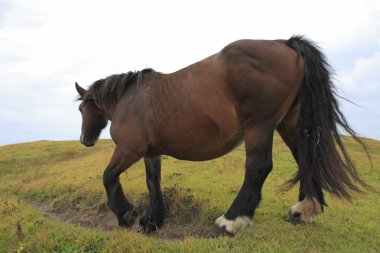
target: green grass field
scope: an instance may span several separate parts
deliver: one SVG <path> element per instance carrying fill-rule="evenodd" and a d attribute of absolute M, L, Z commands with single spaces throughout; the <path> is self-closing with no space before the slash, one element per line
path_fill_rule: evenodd
<path fill-rule="evenodd" d="M 296 167 L 289 150 L 276 134 L 273 155 L 274 167 L 264 186 L 262 202 L 256 212 L 254 225 L 242 231 L 234 238 L 209 239 L 204 237 L 216 218 L 225 212 L 238 192 L 243 181 L 245 154 L 243 145 L 229 154 L 216 160 L 204 162 L 191 162 L 181 161 L 168 157 L 163 157 L 162 185 L 168 213 L 166 221 L 162 229 L 148 236 L 139 233 L 137 226 L 130 230 L 116 228 L 116 219 L 111 215 L 106 207 L 106 197 L 102 182 L 102 173 L 110 158 L 114 146 L 111 140 L 102 140 L 93 148 L 82 147 L 78 141 L 57 142 L 45 141 L 0 147 L 0 252 L 263 252 L 380 252 L 380 196 L 372 193 L 357 195 L 351 203 L 326 194 L 328 206 L 323 214 L 317 217 L 313 224 L 300 226 L 291 225 L 283 220 L 290 207 L 297 202 L 298 189 L 282 192 L 282 184 L 293 175 Z M 380 190 L 380 141 L 366 140 L 374 161 L 372 170 L 364 153 L 351 139 L 345 137 L 345 142 L 357 166 L 361 176 L 371 185 Z M 120 177 L 125 191 L 142 215 L 147 204 L 148 198 L 143 164 L 141 160 Z"/>

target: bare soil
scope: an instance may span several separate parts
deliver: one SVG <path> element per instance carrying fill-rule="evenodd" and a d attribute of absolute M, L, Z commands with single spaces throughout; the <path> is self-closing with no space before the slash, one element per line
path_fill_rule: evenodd
<path fill-rule="evenodd" d="M 47 218 L 53 220 L 92 229 L 106 231 L 110 231 L 118 229 L 126 229 L 118 226 L 116 217 L 106 205 L 102 205 L 98 210 L 84 214 L 82 212 L 69 208 L 51 208 L 43 203 L 34 201 L 29 201 L 27 202 Z M 165 219 L 163 227 L 162 227 L 156 231 L 149 234 L 146 236 L 163 239 L 174 240 L 181 240 L 187 237 L 202 238 L 206 238 L 208 234 L 208 226 L 200 222 L 198 214 L 192 213 L 185 214 L 185 217 L 176 217 L 169 213 Z M 137 207 L 139 214 L 133 226 L 130 230 L 137 233 L 141 233 L 138 223 L 143 214 L 141 208 Z"/>

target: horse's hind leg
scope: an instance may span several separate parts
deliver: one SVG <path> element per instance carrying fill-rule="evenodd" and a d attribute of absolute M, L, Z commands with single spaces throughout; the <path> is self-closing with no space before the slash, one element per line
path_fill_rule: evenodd
<path fill-rule="evenodd" d="M 288 215 L 285 220 L 293 224 L 308 223 L 312 222 L 312 216 L 319 214 L 323 211 L 323 207 L 320 203 L 324 203 L 324 198 L 323 193 L 321 187 L 314 185 L 315 191 L 315 196 L 306 196 L 302 188 L 303 182 L 302 176 L 300 176 L 300 186 L 298 199 L 298 203 L 291 207 Z M 297 126 L 298 124 L 299 108 L 295 108 L 289 112 L 277 128 L 277 130 L 291 151 L 294 158 L 298 165 L 297 149 L 297 145 L 296 138 L 298 129 Z"/>
<path fill-rule="evenodd" d="M 128 227 L 132 226 L 137 216 L 137 212 L 133 210 L 133 206 L 126 198 L 123 192 L 122 187 L 119 181 L 119 175 L 127 169 L 141 158 L 138 154 L 127 149 L 117 146 L 114 151 L 113 155 L 109 164 L 106 168 L 103 175 L 103 183 L 107 193 L 108 201 L 108 205 L 112 211 L 116 214 L 120 226 Z"/>
<path fill-rule="evenodd" d="M 261 192 L 264 182 L 272 168 L 272 145 L 274 129 L 266 126 L 254 127 L 246 127 L 244 133 L 245 137 L 246 153 L 245 178 L 242 186 L 237 196 L 228 210 L 224 215 L 216 219 L 214 228 L 211 232 L 211 236 L 230 235 L 234 235 L 241 229 L 249 226 L 253 224 L 253 218 L 254 212 L 260 201 L 261 197 Z"/>
<path fill-rule="evenodd" d="M 141 218 L 139 223 L 144 233 L 149 233 L 155 230 L 163 224 L 164 217 L 165 211 L 162 193 L 160 184 L 161 180 L 161 158 L 162 157 L 158 156 L 153 158 L 146 158 L 144 159 L 146 171 L 146 181 L 149 191 L 149 204 L 147 212 L 145 216 Z"/>

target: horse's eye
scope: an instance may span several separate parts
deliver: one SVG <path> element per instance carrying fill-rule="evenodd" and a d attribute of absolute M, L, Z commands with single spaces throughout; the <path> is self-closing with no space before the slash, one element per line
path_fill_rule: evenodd
<path fill-rule="evenodd" d="M 90 98 L 87 99 L 86 98 L 84 102 L 86 103 L 90 102 L 94 102 L 94 99 Z"/>

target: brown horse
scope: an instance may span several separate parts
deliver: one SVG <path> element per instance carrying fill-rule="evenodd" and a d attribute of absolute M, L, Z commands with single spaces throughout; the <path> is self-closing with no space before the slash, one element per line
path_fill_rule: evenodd
<path fill-rule="evenodd" d="M 266 41 L 262 40 L 242 40 L 231 43 L 218 53 L 172 74 L 161 74 L 150 69 L 111 76 L 94 82 L 87 91 L 75 83 L 82 102 L 79 108 L 83 116 L 81 142 L 88 147 L 94 145 L 102 129 L 111 121 L 111 136 L 116 145 L 112 159 L 104 171 L 103 180 L 108 198 L 108 205 L 115 214 L 121 226 L 130 227 L 138 215 L 124 195 L 119 180 L 119 175 L 140 159 L 144 158 L 146 169 L 146 181 L 150 196 L 147 214 L 139 220 L 144 232 L 148 233 L 162 226 L 165 213 L 160 183 L 161 179 L 161 154 L 185 160 L 198 161 L 213 159 L 226 154 L 244 140 L 246 151 L 245 178 L 240 191 L 227 212 L 216 220 L 210 235 L 234 235 L 241 229 L 252 225 L 254 212 L 260 201 L 262 186 L 272 168 L 272 143 L 274 133 L 276 129 L 290 149 L 298 164 L 298 172 L 289 182 L 289 187 L 300 181 L 299 202 L 290 209 L 287 221 L 294 223 L 309 223 L 314 215 L 321 213 L 325 204 L 322 190 L 350 199 L 350 190 L 360 191 L 353 181 L 367 186 L 359 177 L 341 141 L 336 126 L 340 126 L 361 143 L 347 123 L 339 108 L 335 95 L 329 67 L 322 52 L 314 43 L 300 36 L 295 36 L 287 40 Z"/>

